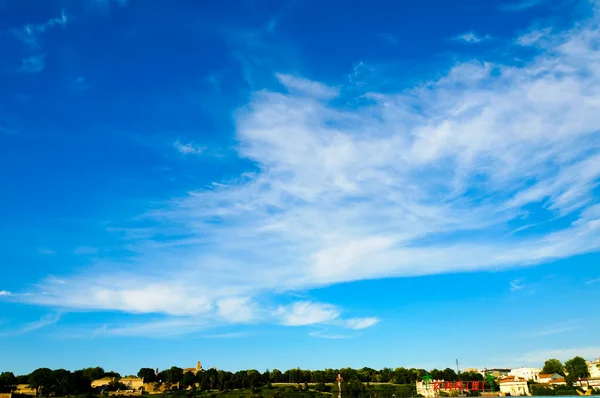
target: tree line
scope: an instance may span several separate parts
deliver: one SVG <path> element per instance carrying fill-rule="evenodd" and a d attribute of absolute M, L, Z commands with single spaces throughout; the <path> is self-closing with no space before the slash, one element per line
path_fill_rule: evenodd
<path fill-rule="evenodd" d="M 475 372 L 463 372 L 459 374 L 451 368 L 430 370 L 400 367 L 393 369 L 387 367 L 380 370 L 367 367 L 359 369 L 348 368 L 316 370 L 290 369 L 283 372 L 277 369 L 268 370 L 261 372 L 253 369 L 234 372 L 212 369 L 196 373 L 186 372 L 181 368 L 174 366 L 156 373 L 152 368 L 141 368 L 136 374 L 147 383 L 154 382 L 169 389 L 173 386 L 180 388 L 191 387 L 202 391 L 211 390 L 224 391 L 238 389 L 251 389 L 269 387 L 274 383 L 315 384 L 315 389 L 324 391 L 329 388 L 325 383 L 333 383 L 339 373 L 348 386 L 358 383 L 388 383 L 400 385 L 408 385 L 422 380 L 427 373 L 432 379 L 451 381 L 461 380 L 466 381 L 484 381 L 483 375 Z M 4 372 L 0 374 L 0 390 L 9 390 L 18 384 L 26 384 L 35 389 L 38 394 L 45 396 L 54 395 L 59 396 L 92 393 L 91 381 L 106 377 L 114 378 L 113 382 L 103 390 L 114 390 L 127 388 L 118 381 L 122 377 L 118 372 L 106 371 L 100 367 L 91 367 L 71 372 L 64 369 L 39 368 L 28 375 L 15 376 L 12 372 Z M 569 385 L 580 378 L 590 377 L 585 358 L 576 357 L 563 363 L 555 358 L 545 362 L 542 373 L 557 373 L 565 377 Z"/>
<path fill-rule="evenodd" d="M 184 389 L 191 386 L 200 390 L 219 390 L 248 389 L 266 387 L 276 383 L 307 384 L 317 384 L 316 388 L 324 391 L 329 388 L 326 383 L 334 383 L 339 373 L 346 383 L 358 382 L 363 383 L 389 383 L 402 385 L 415 383 L 429 373 L 434 379 L 458 380 L 459 376 L 453 369 L 447 368 L 443 370 L 434 369 L 428 372 L 424 369 L 386 368 L 379 370 L 366 367 L 359 369 L 348 368 L 316 370 L 290 369 L 283 372 L 277 369 L 260 372 L 253 369 L 234 372 L 212 369 L 196 373 L 186 372 L 181 368 L 174 366 L 156 373 L 153 368 L 141 368 L 136 374 L 147 383 L 155 382 L 169 389 L 174 385 Z M 4 372 L 0 374 L 0 389 L 7 390 L 18 384 L 26 384 L 35 389 L 38 394 L 46 396 L 51 395 L 60 396 L 92 392 L 91 381 L 110 376 L 116 380 L 104 390 L 114 390 L 127 388 L 119 382 L 121 375 L 113 371 L 106 372 L 101 366 L 77 370 L 73 372 L 63 369 L 52 370 L 47 368 L 40 368 L 28 375 L 15 376 L 12 372 Z M 482 380 L 483 376 L 478 373 L 463 373 L 459 374 L 462 380 Z"/>

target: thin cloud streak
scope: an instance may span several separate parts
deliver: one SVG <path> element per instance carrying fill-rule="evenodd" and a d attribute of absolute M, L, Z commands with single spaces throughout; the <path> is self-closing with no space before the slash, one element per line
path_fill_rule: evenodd
<path fill-rule="evenodd" d="M 331 339 L 347 339 L 351 338 L 356 337 L 356 335 L 340 334 L 332 334 L 327 332 L 327 330 L 322 330 L 318 331 L 314 331 L 309 333 L 309 336 L 318 338 Z"/>
<path fill-rule="evenodd" d="M 12 336 L 25 334 L 33 332 L 38 330 L 55 324 L 59 322 L 61 318 L 61 314 L 57 312 L 45 315 L 37 321 L 27 323 L 22 326 L 17 330 L 0 333 L 0 336 Z"/>
<path fill-rule="evenodd" d="M 542 363 L 549 358 L 555 358 L 562 361 L 570 359 L 576 356 L 581 356 L 588 359 L 591 359 L 600 357 L 600 346 L 594 346 L 590 347 L 570 348 L 551 349 L 534 351 L 526 353 L 517 360 L 529 364 L 537 364 Z"/>
<path fill-rule="evenodd" d="M 59 17 L 50 18 L 49 20 L 41 24 L 28 24 L 19 29 L 13 29 L 12 32 L 17 38 L 35 50 L 40 47 L 39 40 L 39 35 L 54 26 L 58 26 L 65 27 L 68 21 L 69 21 L 64 9 Z"/>
<path fill-rule="evenodd" d="M 524 287 L 522 284 L 522 280 L 518 279 L 515 279 L 510 282 L 510 290 L 513 291 L 518 291 L 523 289 Z"/>
<path fill-rule="evenodd" d="M 39 54 L 31 57 L 23 58 L 20 66 L 17 70 L 17 72 L 35 74 L 40 72 L 44 69 L 45 65 L 45 54 Z"/>
<path fill-rule="evenodd" d="M 479 36 L 472 32 L 468 32 L 463 34 L 458 35 L 453 38 L 454 40 L 471 44 L 476 44 L 490 39 L 492 38 L 488 35 L 483 36 Z"/>
<path fill-rule="evenodd" d="M 510 11 L 517 12 L 526 10 L 533 7 L 540 5 L 546 1 L 544 0 L 525 0 L 518 2 L 514 2 L 501 4 L 499 8 L 504 11 Z"/>
<path fill-rule="evenodd" d="M 174 141 L 173 146 L 176 150 L 182 154 L 187 155 L 197 155 L 202 153 L 206 148 L 202 146 L 200 146 L 192 142 L 184 143 L 183 143 L 179 141 Z"/>

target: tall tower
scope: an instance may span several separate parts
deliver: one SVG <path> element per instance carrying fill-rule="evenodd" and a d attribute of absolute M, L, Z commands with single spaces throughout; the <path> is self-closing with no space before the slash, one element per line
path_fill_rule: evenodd
<path fill-rule="evenodd" d="M 200 361 L 198 361 L 196 367 L 196 372 L 202 371 L 203 369 L 202 370 L 202 365 Z"/>

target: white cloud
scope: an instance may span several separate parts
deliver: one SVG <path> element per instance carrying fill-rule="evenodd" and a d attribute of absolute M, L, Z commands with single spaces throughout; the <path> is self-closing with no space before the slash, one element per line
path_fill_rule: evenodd
<path fill-rule="evenodd" d="M 330 323 L 341 315 L 340 314 L 339 310 L 330 304 L 316 303 L 310 302 L 297 302 L 287 306 L 280 306 L 277 311 L 277 315 L 281 318 L 281 324 L 288 326 L 301 326 L 317 324 L 323 324 Z"/>
<path fill-rule="evenodd" d="M 208 318 L 201 326 L 227 321 L 217 314 L 220 301 L 242 297 L 258 303 L 264 297 L 276 299 L 290 292 L 358 280 L 500 269 L 537 264 L 600 249 L 600 206 L 597 191 L 600 174 L 600 35 L 595 18 L 565 32 L 552 32 L 539 48 L 539 56 L 517 66 L 476 60 L 458 63 L 441 78 L 394 93 L 364 90 L 365 107 L 338 107 L 329 101 L 332 96 L 345 93 L 325 84 L 287 75 L 277 75 L 288 90 L 260 90 L 235 115 L 239 155 L 257 166 L 233 179 L 202 187 L 146 214 L 138 228 L 128 228 L 128 247 L 136 255 L 130 261 L 104 263 L 66 279 L 61 285 L 45 280 L 23 300 L 43 305 Z M 340 309 L 329 304 L 299 301 L 273 312 L 265 305 L 257 312 L 259 319 L 293 325 L 344 323 Z M 545 226 L 521 235 L 505 233 L 521 226 L 530 212 Z M 240 314 L 225 311 L 233 320 Z"/>
<path fill-rule="evenodd" d="M 174 148 L 178 150 L 181 153 L 186 155 L 193 154 L 201 154 L 206 148 L 198 145 L 192 142 L 186 143 L 185 144 L 180 142 L 181 141 L 177 141 L 173 143 Z"/>
<path fill-rule="evenodd" d="M 280 83 L 286 87 L 291 92 L 318 98 L 331 98 L 335 97 L 339 94 L 339 90 L 301 77 L 293 76 L 287 74 L 277 73 L 276 76 Z"/>
<path fill-rule="evenodd" d="M 17 70 L 17 72 L 25 73 L 29 73 L 33 74 L 41 72 L 45 66 L 45 54 L 39 54 L 31 57 L 23 58 L 20 66 Z"/>
<path fill-rule="evenodd" d="M 3 297 L 10 296 L 12 295 L 11 292 L 4 290 L 0 290 L 0 297 L 5 296 Z"/>
<path fill-rule="evenodd" d="M 550 38 L 551 32 L 551 28 L 544 28 L 546 29 L 532 30 L 522 35 L 517 38 L 516 43 L 522 46 L 530 46 L 538 44 L 544 41 L 545 38 Z"/>
<path fill-rule="evenodd" d="M 28 24 L 19 29 L 13 29 L 12 32 L 17 38 L 32 48 L 36 49 L 40 47 L 39 40 L 39 35 L 51 27 L 58 26 L 64 27 L 69 20 L 64 10 L 63 9 L 60 16 L 51 18 L 44 23 L 38 24 Z"/>
<path fill-rule="evenodd" d="M 517 291 L 522 289 L 525 287 L 522 285 L 522 281 L 519 279 L 515 279 L 510 282 L 510 290 L 513 291 Z"/>
<path fill-rule="evenodd" d="M 460 41 L 468 43 L 473 44 L 479 43 L 483 41 L 488 40 L 491 38 L 489 35 L 481 36 L 479 36 L 472 32 L 466 32 L 468 33 L 461 34 L 454 37 L 454 40 Z"/>
<path fill-rule="evenodd" d="M 55 251 L 50 249 L 44 248 L 39 248 L 38 251 L 40 254 L 47 255 L 55 255 L 56 253 Z"/>
<path fill-rule="evenodd" d="M 365 318 L 357 318 L 349 319 L 345 322 L 348 328 L 352 329 L 357 330 L 365 329 L 370 327 L 373 326 L 379 322 L 379 319 L 375 317 L 367 317 Z"/>
<path fill-rule="evenodd" d="M 586 285 L 594 284 L 596 283 L 600 283 L 600 278 L 592 278 L 594 279 L 590 279 L 585 282 Z"/>
<path fill-rule="evenodd" d="M 244 297 L 231 297 L 222 299 L 217 302 L 217 314 L 221 317 L 229 321 L 229 322 L 242 323 L 250 322 L 258 318 L 258 313 L 257 315 L 258 307 L 256 304 L 252 303 L 250 298 Z"/>

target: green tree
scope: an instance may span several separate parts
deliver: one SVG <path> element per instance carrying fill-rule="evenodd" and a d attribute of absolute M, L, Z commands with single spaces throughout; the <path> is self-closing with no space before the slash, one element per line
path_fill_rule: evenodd
<path fill-rule="evenodd" d="M 282 380 L 283 375 L 281 371 L 277 369 L 273 369 L 270 373 L 270 376 L 271 382 L 275 383 L 279 383 L 283 381 Z"/>
<path fill-rule="evenodd" d="M 52 393 L 57 396 L 64 396 L 70 394 L 74 389 L 72 382 L 72 377 L 71 372 L 64 369 L 58 369 L 52 371 L 53 384 L 51 388 Z"/>
<path fill-rule="evenodd" d="M 458 375 L 457 374 L 454 370 L 450 368 L 447 368 L 442 371 L 443 379 L 443 380 L 448 381 L 455 381 L 458 379 Z M 468 380 L 470 379 L 465 379 Z"/>
<path fill-rule="evenodd" d="M 17 379 L 16 384 L 28 384 L 29 380 L 29 375 L 20 375 L 16 376 Z"/>
<path fill-rule="evenodd" d="M 88 393 L 92 391 L 91 385 L 91 381 L 84 375 L 83 370 L 75 370 L 71 375 L 71 386 L 73 390 L 72 393 L 75 394 L 81 394 Z"/>
<path fill-rule="evenodd" d="M 157 381 L 157 376 L 154 370 L 150 368 L 142 368 L 138 371 L 137 375 L 138 377 L 143 379 L 145 383 L 153 382 Z"/>
<path fill-rule="evenodd" d="M 103 377 L 104 377 L 105 373 L 104 369 L 101 367 L 89 367 L 91 368 L 86 368 L 82 369 L 82 374 L 91 381 L 99 379 Z"/>
<path fill-rule="evenodd" d="M 557 359 L 553 358 L 546 361 L 545 360 L 544 366 L 542 370 L 542 373 L 551 374 L 559 374 L 563 376 L 565 375 L 565 369 L 561 361 Z"/>
<path fill-rule="evenodd" d="M 572 385 L 576 380 L 590 376 L 588 368 L 585 359 L 579 356 L 577 356 L 565 362 L 565 373 L 567 373 L 565 379 L 568 385 Z"/>
<path fill-rule="evenodd" d="M 191 372 L 185 372 L 187 373 L 183 374 L 181 381 L 181 385 L 186 387 L 189 386 L 195 385 L 196 379 L 195 375 Z"/>
<path fill-rule="evenodd" d="M 17 379 L 13 373 L 11 372 L 2 372 L 0 375 L 0 387 L 6 388 L 9 387 L 13 386 L 17 384 Z"/>
<path fill-rule="evenodd" d="M 348 382 L 343 382 L 342 391 L 346 396 L 354 398 L 358 398 L 361 394 L 366 391 L 364 384 L 357 379 L 353 379 Z"/>
<path fill-rule="evenodd" d="M 174 384 L 181 381 L 183 377 L 183 369 L 175 366 L 174 366 L 167 370 L 165 375 L 166 381 L 170 383 L 170 384 Z"/>
<path fill-rule="evenodd" d="M 37 395 L 49 396 L 52 390 L 54 384 L 53 373 L 49 368 L 41 368 L 37 369 L 29 375 L 29 386 L 35 389 Z"/>

